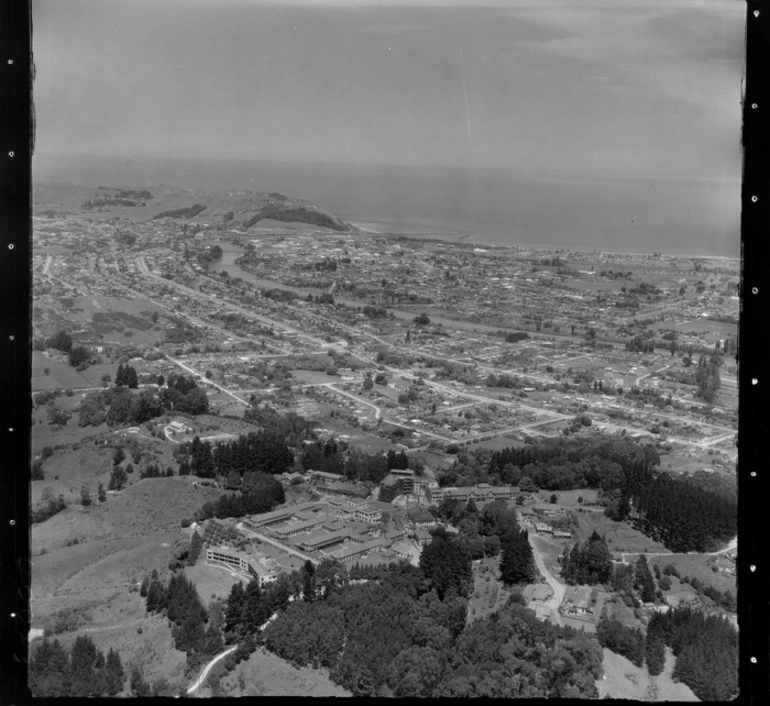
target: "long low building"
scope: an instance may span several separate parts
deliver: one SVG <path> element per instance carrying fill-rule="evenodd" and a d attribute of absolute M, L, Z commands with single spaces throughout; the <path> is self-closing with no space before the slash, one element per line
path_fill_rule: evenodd
<path fill-rule="evenodd" d="M 344 528 L 331 532 L 318 530 L 311 533 L 297 542 L 298 546 L 305 551 L 310 552 L 326 549 L 330 547 L 341 543 L 348 539 L 350 535 L 350 529 Z"/>
<path fill-rule="evenodd" d="M 512 486 L 493 486 L 483 483 L 474 486 L 454 487 L 436 487 L 426 488 L 429 494 L 432 502 L 439 503 L 447 497 L 466 502 L 472 498 L 475 502 L 490 502 L 499 499 L 509 500 L 515 497 L 516 489 Z"/>
<path fill-rule="evenodd" d="M 357 557 L 382 548 L 384 544 L 382 538 L 378 538 L 359 545 L 350 545 L 331 553 L 331 557 L 345 563 L 352 561 Z"/>
<path fill-rule="evenodd" d="M 211 564 L 219 565 L 223 565 L 241 572 L 245 574 L 250 575 L 259 581 L 261 587 L 276 580 L 277 576 L 275 572 L 265 567 L 254 557 L 233 548 L 222 545 L 221 546 L 209 547 L 206 552 L 206 561 Z"/>

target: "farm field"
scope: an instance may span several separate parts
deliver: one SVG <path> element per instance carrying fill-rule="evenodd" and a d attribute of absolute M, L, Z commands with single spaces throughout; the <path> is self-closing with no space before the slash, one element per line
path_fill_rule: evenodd
<path fill-rule="evenodd" d="M 605 679 L 598 681 L 599 698 L 626 699 L 640 701 L 700 701 L 685 684 L 674 682 L 671 676 L 675 658 L 668 647 L 665 669 L 658 677 L 651 677 L 644 667 L 640 668 L 631 663 L 628 659 L 605 648 L 603 664 Z"/>
<path fill-rule="evenodd" d="M 346 697 L 352 694 L 330 681 L 327 671 L 322 669 L 316 670 L 306 667 L 298 668 L 261 647 L 244 662 L 236 666 L 233 672 L 223 677 L 220 682 L 221 695 L 229 697 L 252 696 L 317 697 Z M 213 695 L 208 682 L 199 689 L 198 696 L 203 697 Z"/>

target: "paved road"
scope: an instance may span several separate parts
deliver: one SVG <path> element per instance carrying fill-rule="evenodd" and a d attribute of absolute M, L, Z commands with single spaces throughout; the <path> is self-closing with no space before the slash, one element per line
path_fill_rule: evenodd
<path fill-rule="evenodd" d="M 620 553 L 621 559 L 625 563 L 625 557 L 630 556 L 638 557 L 641 554 L 648 557 L 673 556 L 679 554 L 709 556 L 716 556 L 736 550 L 738 545 L 737 537 L 735 537 L 722 549 L 712 552 L 707 552 L 703 553 L 697 552 L 686 552 L 682 553 L 664 552 L 648 552 L 644 553 L 636 552 L 626 552 Z"/>
<path fill-rule="evenodd" d="M 187 689 L 187 695 L 191 694 L 199 688 L 203 683 L 211 670 L 218 662 L 237 649 L 237 646 L 233 646 L 213 658 L 206 666 L 196 681 Z"/>
<path fill-rule="evenodd" d="M 213 386 L 237 401 L 247 407 L 252 407 L 250 402 L 239 397 L 229 390 L 205 377 L 201 372 L 184 363 L 165 354 L 166 359 L 194 376 L 200 376 L 203 383 Z"/>
<path fill-rule="evenodd" d="M 562 625 L 561 617 L 558 611 L 558 607 L 561 603 L 564 597 L 566 590 L 566 586 L 554 577 L 547 567 L 544 561 L 544 555 L 540 547 L 540 543 L 545 541 L 533 531 L 530 531 L 528 535 L 533 550 L 533 554 L 537 567 L 552 590 L 553 594 L 545 603 L 551 610 L 551 620 L 557 622 L 557 624 Z"/>

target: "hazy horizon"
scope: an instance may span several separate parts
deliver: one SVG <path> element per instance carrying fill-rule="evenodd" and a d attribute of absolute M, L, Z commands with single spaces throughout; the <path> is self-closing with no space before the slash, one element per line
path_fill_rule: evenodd
<path fill-rule="evenodd" d="M 34 92 L 37 125 L 35 165 L 64 166 L 80 159 L 106 158 L 113 164 L 146 160 L 191 160 L 211 171 L 206 188 L 225 182 L 252 189 L 247 163 L 274 163 L 279 183 L 263 185 L 269 192 L 297 184 L 301 196 L 342 214 L 404 222 L 427 218 L 462 230 L 502 232 L 509 223 L 514 236 L 611 243 L 614 231 L 621 242 L 641 237 L 647 250 L 659 250 L 673 240 L 687 250 L 737 254 L 740 213 L 741 143 L 741 78 L 743 69 L 745 7 L 729 0 L 679 0 L 665 3 L 633 0 L 495 0 L 479 6 L 469 0 L 424 0 L 405 6 L 386 0 L 189 0 L 73 0 L 67 3 L 38 0 L 33 6 Z M 364 180 L 374 192 L 365 192 L 352 175 L 356 166 L 380 170 L 383 180 Z M 511 196 L 499 182 L 512 179 L 544 187 Z M 405 168 L 417 193 L 408 193 L 390 178 L 395 168 Z M 334 172 L 336 184 L 314 183 L 307 175 Z M 234 164 L 232 178 L 219 167 L 226 162 Z"/>

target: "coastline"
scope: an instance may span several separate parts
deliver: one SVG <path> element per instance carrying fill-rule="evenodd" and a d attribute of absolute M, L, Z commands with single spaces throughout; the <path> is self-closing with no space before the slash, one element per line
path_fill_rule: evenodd
<path fill-rule="evenodd" d="M 742 258 L 724 255 L 700 254 L 677 252 L 662 252 L 656 253 L 649 251 L 608 250 L 603 248 L 577 247 L 558 244 L 528 243 L 519 242 L 513 243 L 505 243 L 495 239 L 494 234 L 451 234 L 440 232 L 431 232 L 413 231 L 395 232 L 386 225 L 377 221 L 345 220 L 363 233 L 388 237 L 421 240 L 429 239 L 454 245 L 461 244 L 484 246 L 491 248 L 508 250 L 519 249 L 551 253 L 557 251 L 564 251 L 575 254 L 595 255 L 597 254 L 630 257 L 651 257 L 657 254 L 662 259 L 691 259 L 734 262 L 740 262 Z M 381 230 L 374 230 L 373 225 L 381 225 Z"/>

